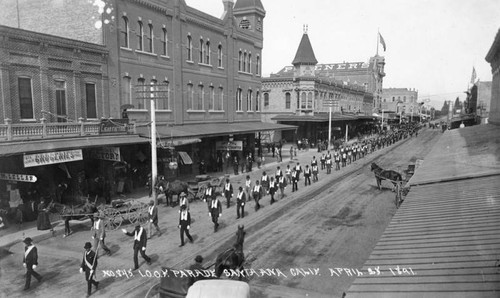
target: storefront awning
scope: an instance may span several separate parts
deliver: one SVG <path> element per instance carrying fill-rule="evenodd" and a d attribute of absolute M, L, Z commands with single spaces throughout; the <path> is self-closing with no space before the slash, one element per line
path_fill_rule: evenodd
<path fill-rule="evenodd" d="M 149 139 L 142 138 L 138 135 L 108 135 L 104 136 L 95 136 L 70 138 L 52 139 L 44 139 L 24 141 L 6 142 L 0 142 L 0 156 L 4 156 L 17 155 L 25 153 L 45 152 L 69 149 L 80 149 L 92 147 L 112 146 L 142 143 L 148 143 Z"/>
<path fill-rule="evenodd" d="M 187 165 L 193 164 L 193 162 L 189 155 L 186 152 L 180 151 L 178 153 L 184 164 Z"/>
<path fill-rule="evenodd" d="M 197 138 L 218 136 L 254 133 L 266 131 L 287 130 L 293 130 L 297 128 L 296 126 L 261 122 L 242 122 L 238 123 L 209 123 L 173 126 L 157 125 L 156 129 L 158 137 L 165 140 L 171 139 L 173 140 L 185 138 Z M 149 137 L 150 130 L 148 126 L 137 127 L 137 132 L 144 137 Z"/>
<path fill-rule="evenodd" d="M 176 139 L 168 138 L 159 138 L 161 139 L 157 144 L 158 147 L 174 147 L 181 146 L 198 143 L 202 140 L 198 138 L 180 138 Z"/>
<path fill-rule="evenodd" d="M 275 121 L 302 122 L 322 122 L 329 121 L 329 113 L 320 113 L 322 114 L 310 115 L 279 115 L 270 119 Z M 357 116 L 351 115 L 332 114 L 332 121 L 345 121 L 358 120 Z"/>

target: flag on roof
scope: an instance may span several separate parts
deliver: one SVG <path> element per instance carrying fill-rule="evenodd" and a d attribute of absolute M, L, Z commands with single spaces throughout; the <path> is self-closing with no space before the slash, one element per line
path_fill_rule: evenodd
<path fill-rule="evenodd" d="M 475 69 L 475 67 L 473 67 L 471 78 L 471 79 L 470 83 L 473 84 L 475 83 L 477 75 Z"/>
<path fill-rule="evenodd" d="M 380 42 L 383 47 L 384 53 L 386 50 L 386 44 L 384 39 L 380 33 L 379 31 L 378 35 L 379 33 L 379 38 Z"/>

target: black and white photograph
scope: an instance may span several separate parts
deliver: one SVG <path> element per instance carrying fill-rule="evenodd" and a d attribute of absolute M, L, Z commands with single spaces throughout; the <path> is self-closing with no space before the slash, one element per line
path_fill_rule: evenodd
<path fill-rule="evenodd" d="M 34 297 L 213 298 L 413 298 L 500 297 L 500 0 L 309 0 L 0 0 L 0 298 Z"/>

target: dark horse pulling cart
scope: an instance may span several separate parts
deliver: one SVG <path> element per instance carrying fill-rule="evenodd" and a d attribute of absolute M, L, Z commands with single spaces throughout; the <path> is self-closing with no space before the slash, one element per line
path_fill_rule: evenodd
<path fill-rule="evenodd" d="M 214 279 L 197 280 L 192 286 L 189 279 L 178 275 L 170 274 L 161 277 L 160 283 L 152 286 L 146 294 L 146 298 L 156 297 L 163 298 L 245 298 L 249 297 L 249 287 L 247 283 L 241 281 Z M 224 270 L 243 270 L 243 265 L 245 261 L 245 257 L 243 251 L 243 244 L 245 235 L 244 226 L 239 226 L 236 235 L 236 242 L 233 247 L 226 250 L 217 256 L 215 263 L 209 266 L 206 270 L 215 265 L 214 274 L 218 279 L 224 272 Z M 162 271 L 174 271 L 176 270 L 163 266 Z"/>
<path fill-rule="evenodd" d="M 392 183 L 394 187 L 392 189 L 395 193 L 395 204 L 398 209 L 403 200 L 403 195 L 405 197 L 410 188 L 405 187 L 403 183 L 407 182 L 408 174 L 404 181 L 402 176 L 399 172 L 392 170 L 385 170 L 383 169 L 375 163 L 371 163 L 371 171 L 374 172 L 377 183 L 377 187 L 381 190 L 383 189 L 381 184 L 382 180 L 387 180 Z"/>

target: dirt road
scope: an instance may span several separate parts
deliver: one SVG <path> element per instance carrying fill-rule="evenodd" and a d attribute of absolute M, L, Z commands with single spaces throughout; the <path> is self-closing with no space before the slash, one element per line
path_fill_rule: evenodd
<path fill-rule="evenodd" d="M 436 130 L 424 130 L 418 137 L 399 142 L 387 148 L 378 151 L 330 175 L 321 172 L 319 182 L 307 187 L 300 180 L 299 191 L 292 194 L 288 189 L 286 197 L 275 204 L 269 206 L 269 195 L 264 198 L 264 208 L 255 213 L 251 202 L 246 209 L 248 216 L 237 221 L 234 205 L 228 210 L 224 207 L 220 230 L 214 234 L 205 203 L 197 202 L 191 206 L 193 222 L 192 227 L 194 243 L 179 249 L 178 213 L 176 208 L 161 207 L 160 227 L 164 230 L 164 236 L 152 238 L 149 242 L 147 252 L 153 259 L 153 265 L 141 264 L 141 272 L 135 272 L 133 277 L 105 275 L 103 271 L 127 270 L 132 268 L 132 239 L 118 231 L 108 232 L 107 243 L 113 252 L 112 257 L 104 256 L 99 259 L 98 278 L 101 282 L 99 291 L 92 296 L 99 297 L 143 297 L 150 287 L 160 281 L 155 278 L 142 277 L 145 270 L 158 271 L 162 266 L 185 268 L 192 263 L 195 255 L 203 254 L 207 264 L 212 262 L 220 251 L 233 245 L 237 224 L 244 224 L 247 231 L 244 248 L 247 259 L 246 267 L 251 275 L 247 278 L 252 290 L 252 297 L 323 297 L 341 296 L 355 278 L 341 273 L 335 268 L 361 268 L 366 259 L 395 212 L 394 197 L 388 182 L 382 182 L 386 189 L 379 191 L 369 166 L 374 160 L 382 167 L 401 171 L 417 159 L 423 159 L 441 133 Z M 84 296 L 86 289 L 83 276 L 78 274 L 84 241 L 89 241 L 87 226 L 82 226 L 74 236 L 63 239 L 53 238 L 38 244 L 44 258 L 39 270 L 46 280 L 39 285 L 34 281 L 34 289 L 28 294 L 39 297 L 72 296 Z M 1 297 L 21 297 L 23 280 L 21 259 L 22 246 L 18 244 L 10 250 L 16 252 L 13 256 L 0 259 L 0 275 Z M 231 183 L 242 185 L 244 177 L 242 176 Z"/>

